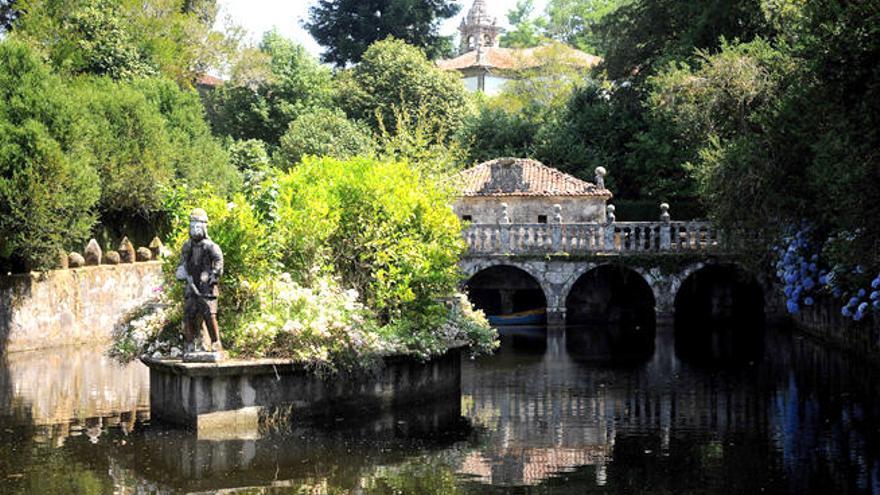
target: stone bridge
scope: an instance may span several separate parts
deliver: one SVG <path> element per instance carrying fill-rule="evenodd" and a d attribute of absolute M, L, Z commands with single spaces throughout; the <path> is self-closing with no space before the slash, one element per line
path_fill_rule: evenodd
<path fill-rule="evenodd" d="M 503 314 L 546 306 L 548 324 L 565 324 L 573 314 L 601 311 L 611 302 L 624 302 L 621 310 L 625 312 L 635 304 L 653 308 L 653 315 L 661 319 L 673 317 L 677 302 L 686 305 L 696 304 L 678 297 L 686 285 L 688 294 L 702 301 L 710 314 L 723 316 L 735 311 L 745 297 L 753 307 L 758 296 L 762 313 L 767 303 L 763 283 L 747 272 L 737 261 L 735 245 L 709 222 L 614 222 L 612 207 L 609 207 L 609 223 L 562 223 L 558 214 L 552 224 L 513 224 L 502 221 L 494 224 L 468 224 L 463 231 L 468 250 L 460 265 L 467 279 L 466 286 L 475 304 L 490 314 Z"/>

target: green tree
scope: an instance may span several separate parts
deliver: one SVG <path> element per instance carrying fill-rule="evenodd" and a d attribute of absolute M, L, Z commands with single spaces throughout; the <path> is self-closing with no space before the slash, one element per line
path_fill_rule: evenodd
<path fill-rule="evenodd" d="M 434 134 L 445 136 L 455 132 L 469 108 L 467 93 L 457 74 L 449 73 L 438 68 L 429 61 L 422 50 L 397 39 L 390 38 L 375 43 L 365 52 L 361 63 L 340 77 L 339 99 L 341 106 L 349 117 L 368 123 L 375 132 L 380 133 L 382 127 L 389 130 L 397 128 L 399 112 L 415 112 L 410 114 L 412 124 L 419 125 L 418 112 L 420 108 L 430 108 L 430 119 L 435 128 Z"/>
<path fill-rule="evenodd" d="M 225 85 L 208 95 L 208 105 L 214 130 L 218 134 L 241 140 L 259 139 L 272 146 L 276 146 L 281 136 L 287 131 L 289 124 L 299 116 L 321 108 L 332 107 L 335 91 L 332 75 L 329 69 L 320 65 L 302 46 L 281 36 L 276 32 L 272 31 L 265 34 L 259 48 L 264 57 L 263 62 L 267 65 L 264 77 L 251 81 L 250 85 L 240 84 Z M 250 74 L 254 74 L 253 68 L 248 68 Z"/>
<path fill-rule="evenodd" d="M 83 137 L 93 156 L 94 163 L 101 176 L 101 208 L 104 216 L 110 219 L 122 213 L 132 216 L 146 216 L 160 210 L 164 188 L 175 179 L 194 187 L 209 184 L 220 193 L 227 193 L 238 187 L 240 179 L 219 142 L 211 135 L 197 94 L 192 90 L 181 90 L 174 81 L 159 79 L 142 79 L 131 82 L 114 81 L 104 78 L 82 78 L 75 85 L 84 114 Z"/>
<path fill-rule="evenodd" d="M 359 62 L 363 55 L 372 44 L 391 36 L 422 48 L 432 59 L 451 53 L 451 40 L 438 34 L 440 22 L 457 14 L 460 8 L 456 2 L 449 0 L 321 0 L 310 8 L 309 21 L 304 25 L 318 43 L 326 49 L 321 60 L 341 67 Z"/>
<path fill-rule="evenodd" d="M 216 8 L 211 1 L 194 2 L 187 0 L 16 0 L 16 8 L 25 13 L 15 21 L 13 34 L 45 54 L 55 68 L 64 71 L 128 78 L 159 73 L 171 78 L 182 85 L 189 85 L 200 75 L 213 68 L 222 67 L 238 49 L 240 34 L 235 28 L 224 34 L 212 29 Z"/>
<path fill-rule="evenodd" d="M 761 34 L 767 34 L 770 29 L 762 12 L 762 0 L 712 0 L 704 2 L 694 2 L 679 0 L 640 0 L 622 4 L 610 15 L 604 15 L 592 31 L 598 39 L 597 43 L 604 53 L 604 68 L 611 79 L 633 78 L 641 79 L 651 75 L 671 60 L 686 60 L 693 57 L 695 49 L 713 50 L 719 46 L 722 37 L 747 41 Z"/>
<path fill-rule="evenodd" d="M 546 9 L 546 22 L 545 29 L 546 35 L 553 39 L 573 46 L 592 54 L 603 55 L 602 45 L 596 32 L 598 24 L 607 16 L 612 13 L 620 6 L 624 4 L 626 0 L 549 0 Z"/>
<path fill-rule="evenodd" d="M 282 168 L 286 169 L 298 163 L 307 155 L 345 159 L 368 154 L 372 151 L 373 145 L 369 130 L 362 124 L 347 119 L 341 111 L 321 109 L 314 112 L 302 115 L 290 123 L 289 130 L 280 138 L 280 145 L 272 159 Z"/>
<path fill-rule="evenodd" d="M 88 151 L 79 138 L 80 124 L 78 109 L 59 79 L 48 70 L 34 53 L 21 43 L 7 40 L 0 43 L 0 263 L 4 270 L 40 269 L 55 266 L 60 250 L 81 244 L 87 236 L 96 219 L 94 207 L 100 194 L 98 176 L 91 166 Z"/>
<path fill-rule="evenodd" d="M 534 47 L 540 45 L 544 39 L 541 33 L 546 26 L 543 18 L 534 18 L 534 4 L 533 0 L 517 0 L 515 7 L 509 10 L 507 14 L 508 23 L 514 28 L 501 35 L 500 42 L 501 47 L 520 48 Z"/>

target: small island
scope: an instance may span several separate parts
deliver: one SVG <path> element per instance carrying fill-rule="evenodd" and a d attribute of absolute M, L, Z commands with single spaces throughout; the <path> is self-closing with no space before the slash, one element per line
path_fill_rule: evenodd
<path fill-rule="evenodd" d="M 347 160 L 306 158 L 298 167 L 265 180 L 259 187 L 271 188 L 274 201 L 266 205 L 238 193 L 230 200 L 208 192 L 190 192 L 180 206 L 164 266 L 164 283 L 153 299 L 128 314 L 115 326 L 114 353 L 121 360 L 140 358 L 150 369 L 152 415 L 160 421 L 199 429 L 256 426 L 265 416 L 302 418 L 442 399 L 460 393 L 460 352 L 489 353 L 497 346 L 496 332 L 464 296 L 458 262 L 465 249 L 460 223 L 450 205 L 450 191 L 437 180 L 406 163 L 363 158 Z"/>

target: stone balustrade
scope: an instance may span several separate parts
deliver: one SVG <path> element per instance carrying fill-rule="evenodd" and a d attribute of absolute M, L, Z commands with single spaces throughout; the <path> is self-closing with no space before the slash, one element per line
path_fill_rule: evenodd
<path fill-rule="evenodd" d="M 660 221 L 652 222 L 566 223 L 516 224 L 508 223 L 486 224 L 470 224 L 465 227 L 463 234 L 468 247 L 468 254 L 475 255 L 507 254 L 514 255 L 581 254 L 614 253 L 670 253 L 720 251 L 728 244 L 722 243 L 721 232 L 709 222 L 684 222 Z"/>

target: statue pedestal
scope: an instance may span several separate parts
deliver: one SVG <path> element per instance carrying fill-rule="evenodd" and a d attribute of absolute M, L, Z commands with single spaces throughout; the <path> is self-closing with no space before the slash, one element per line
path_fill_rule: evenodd
<path fill-rule="evenodd" d="M 230 432 L 255 431 L 264 423 L 295 422 L 312 419 L 344 417 L 358 418 L 392 411 L 403 406 L 436 401 L 460 402 L 461 368 L 461 347 L 451 349 L 443 355 L 425 362 L 409 356 L 388 356 L 380 360 L 377 369 L 354 374 L 337 374 L 320 378 L 300 364 L 285 359 L 228 360 L 217 362 L 189 362 L 179 359 L 141 358 L 150 370 L 150 397 L 151 419 L 214 434 Z"/>

